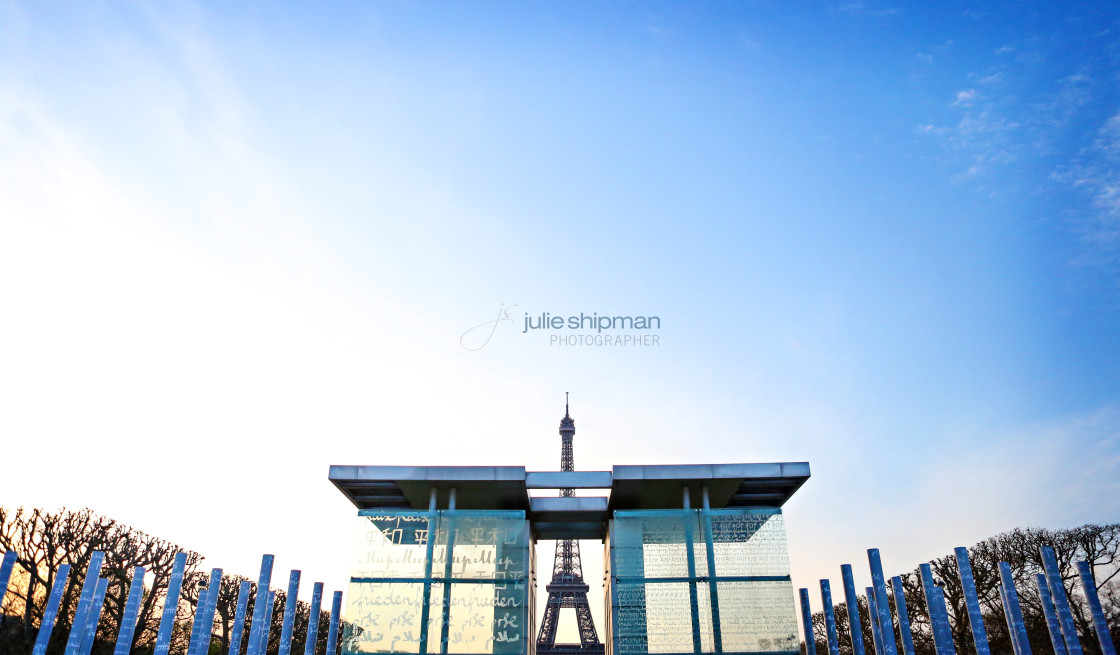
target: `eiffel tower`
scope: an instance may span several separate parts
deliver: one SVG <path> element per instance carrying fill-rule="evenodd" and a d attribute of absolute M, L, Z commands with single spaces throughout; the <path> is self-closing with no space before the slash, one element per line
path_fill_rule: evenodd
<path fill-rule="evenodd" d="M 589 587 L 583 580 L 578 541 L 573 539 L 557 540 L 552 580 L 546 587 L 548 597 L 541 629 L 537 639 L 536 649 L 537 655 L 564 655 L 573 654 L 600 655 L 604 653 L 604 645 L 599 641 L 586 597 Z M 565 416 L 561 419 L 559 432 L 562 438 L 561 471 L 574 471 L 573 447 L 572 443 L 575 431 L 574 420 L 569 416 L 567 393 L 566 393 Z M 556 634 L 558 621 L 561 608 L 575 608 L 580 638 L 580 644 L 556 644 Z M 560 490 L 561 497 L 574 497 L 574 489 L 565 488 Z"/>

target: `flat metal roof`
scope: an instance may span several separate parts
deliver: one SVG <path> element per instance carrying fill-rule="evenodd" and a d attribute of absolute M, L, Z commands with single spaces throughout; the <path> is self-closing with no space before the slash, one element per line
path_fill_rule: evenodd
<path fill-rule="evenodd" d="M 386 508 L 427 510 L 432 487 L 437 490 L 437 507 L 447 508 L 451 489 L 455 489 L 457 509 L 510 509 L 526 511 L 538 539 L 603 538 L 611 511 L 639 509 L 675 509 L 683 506 L 682 488 L 689 487 L 692 507 L 701 507 L 702 488 L 707 485 L 711 509 L 731 507 L 780 507 L 811 477 L 808 462 L 762 463 L 613 466 L 613 471 L 527 472 L 524 467 L 400 466 L 330 466 L 329 479 L 358 509 Z M 529 490 L 547 490 L 563 488 L 609 490 L 608 495 L 561 498 L 538 495 L 530 497 Z"/>

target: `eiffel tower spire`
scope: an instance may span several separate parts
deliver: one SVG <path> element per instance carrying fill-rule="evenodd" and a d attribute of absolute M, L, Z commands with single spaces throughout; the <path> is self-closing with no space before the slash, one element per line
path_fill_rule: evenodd
<path fill-rule="evenodd" d="M 589 587 L 583 580 L 578 541 L 573 539 L 557 540 L 552 580 L 546 587 L 548 598 L 540 632 L 537 639 L 537 655 L 553 655 L 578 653 L 582 655 L 599 655 L 604 653 L 604 645 L 599 641 L 586 597 Z M 560 434 L 562 438 L 561 461 L 561 471 L 574 471 L 574 462 L 572 441 L 575 433 L 574 420 L 570 417 L 568 400 L 566 392 L 565 414 L 560 423 Z M 560 609 L 565 608 L 575 608 L 580 638 L 580 644 L 556 644 L 556 635 Z M 574 489 L 565 488 L 560 490 L 561 497 L 574 497 Z"/>

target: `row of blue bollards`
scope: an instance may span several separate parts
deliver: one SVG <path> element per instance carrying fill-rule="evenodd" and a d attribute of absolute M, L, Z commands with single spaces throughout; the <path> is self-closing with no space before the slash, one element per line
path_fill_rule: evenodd
<path fill-rule="evenodd" d="M 1043 545 L 1041 552 L 1045 574 L 1037 574 L 1036 581 L 1055 655 L 1082 655 L 1081 645 L 1053 549 Z M 868 556 L 873 586 L 866 588 L 875 655 L 899 655 L 884 576 L 878 549 L 868 549 Z M 932 630 L 936 655 L 956 655 L 943 588 L 935 585 L 930 565 L 924 562 L 919 568 Z M 1032 655 L 1017 591 L 1008 562 L 999 562 L 1000 579 L 999 594 L 1015 655 Z M 991 655 L 967 550 L 959 546 L 955 551 L 958 572 L 964 593 L 976 655 Z M 1103 655 L 1117 655 L 1103 612 L 1089 562 L 1078 562 L 1079 577 L 1093 618 L 1094 627 Z M 866 655 L 851 564 L 844 564 L 841 569 L 854 655 Z M 889 581 L 895 599 L 898 623 L 904 655 L 916 655 L 904 596 L 902 576 L 895 576 Z M 820 580 L 829 655 L 839 655 L 839 645 L 829 580 Z M 807 655 L 816 655 L 808 588 L 801 588 L 799 592 Z"/>
<path fill-rule="evenodd" d="M 64 655 L 89 655 L 101 616 L 108 580 L 99 576 L 105 553 L 97 551 L 92 554 L 65 649 Z M 209 650 L 223 569 L 214 568 L 211 572 L 208 586 L 201 591 L 189 637 L 187 655 L 206 655 Z M 269 591 L 274 556 L 265 554 L 263 559 L 257 588 L 265 602 L 256 602 L 249 633 L 246 655 L 265 655 L 270 632 L 275 592 Z M 186 554 L 178 553 L 175 559 L 159 626 L 154 655 L 168 655 L 186 562 Z M 129 655 L 143 593 L 144 567 L 135 567 L 113 655 Z M 58 568 L 31 655 L 45 655 L 70 571 L 70 565 L 63 565 Z M 292 635 L 301 571 L 293 570 L 290 576 L 278 655 L 291 655 Z M 236 655 L 240 652 L 251 585 L 247 580 L 240 584 L 229 654 Z M 314 585 L 304 655 L 314 655 L 324 584 L 317 581 Z M 332 655 L 336 650 L 343 592 L 334 591 L 327 643 L 327 655 Z M 2 602 L 16 559 L 15 551 L 7 551 L 0 563 L 0 602 Z"/>

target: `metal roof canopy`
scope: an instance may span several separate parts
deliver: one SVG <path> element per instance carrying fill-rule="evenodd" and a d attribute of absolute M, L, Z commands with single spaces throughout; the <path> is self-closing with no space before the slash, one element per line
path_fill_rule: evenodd
<path fill-rule="evenodd" d="M 427 510 L 432 487 L 437 490 L 437 506 L 447 508 L 451 488 L 456 489 L 456 509 L 525 510 L 537 539 L 603 539 L 611 512 L 618 510 L 645 509 L 676 509 L 682 507 L 682 488 L 689 487 L 692 507 L 701 507 L 702 488 L 707 485 L 710 508 L 741 507 L 781 507 L 811 475 L 807 461 L 784 463 L 766 463 L 614 466 L 612 471 L 526 472 L 525 467 L 395 466 L 330 466 L 329 479 L 359 510 L 377 508 Z M 529 489 L 610 489 L 609 496 L 556 497 L 530 496 Z"/>

